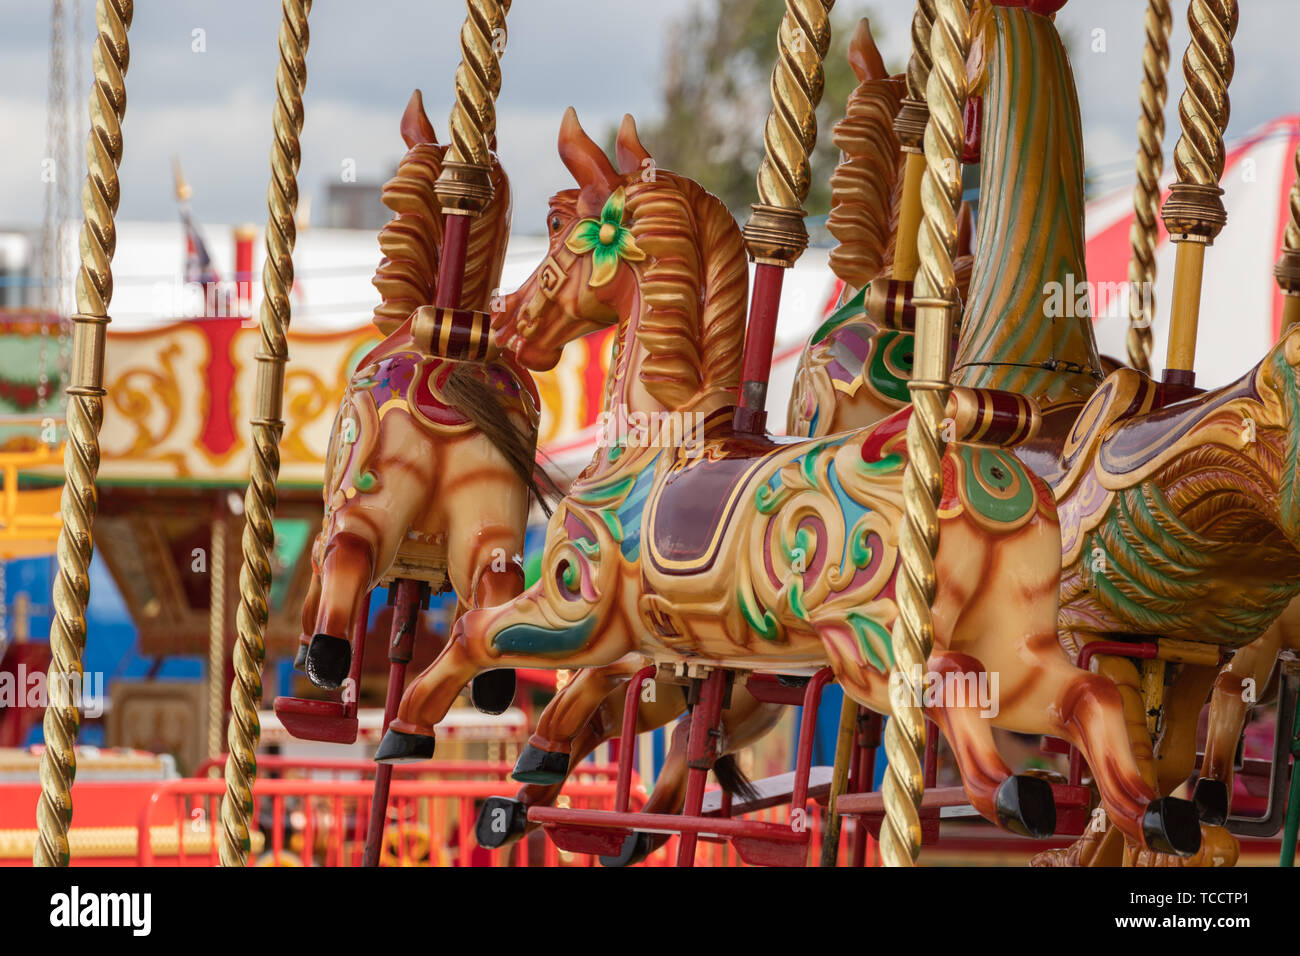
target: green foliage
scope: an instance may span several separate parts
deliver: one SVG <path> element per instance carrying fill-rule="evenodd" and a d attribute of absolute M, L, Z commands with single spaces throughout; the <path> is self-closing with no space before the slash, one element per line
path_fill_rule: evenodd
<path fill-rule="evenodd" d="M 776 62 L 778 26 L 785 9 L 784 0 L 708 0 L 671 26 L 662 72 L 662 116 L 640 127 L 642 138 L 659 166 L 693 178 L 724 201 L 741 220 L 747 218 L 749 205 L 757 200 L 756 175 L 763 153 L 763 127 L 771 107 L 770 76 Z M 812 189 L 804 207 L 812 217 L 829 212 L 829 178 L 839 157 L 830 137 L 830 127 L 843 116 L 845 100 L 858 83 L 847 61 L 847 44 L 861 9 L 853 15 L 836 12 L 832 19 L 832 45 L 825 62 L 827 84 L 818 113 L 818 145 L 812 161 Z"/>

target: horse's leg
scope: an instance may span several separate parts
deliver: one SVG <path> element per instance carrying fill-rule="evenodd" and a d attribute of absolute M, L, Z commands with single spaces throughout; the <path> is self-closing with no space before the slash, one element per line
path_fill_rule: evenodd
<path fill-rule="evenodd" d="M 1056 816 L 1054 800 L 1050 784 L 1040 778 L 1014 774 L 998 752 L 992 730 L 992 711 L 997 703 L 991 699 L 981 701 L 979 689 L 991 687 L 983 665 L 968 655 L 949 651 L 932 654 L 928 664 L 937 692 L 927 695 L 937 699 L 926 701 L 926 712 L 943 732 L 954 754 L 966 793 L 977 812 L 1007 830 L 1036 839 L 1048 838 L 1055 830 Z"/>
<path fill-rule="evenodd" d="M 515 779 L 544 781 L 524 784 L 513 798 L 493 797 L 487 800 L 478 817 L 477 829 L 480 845 L 492 848 L 518 839 L 536 826 L 527 822 L 527 811 L 531 806 L 552 804 L 559 795 L 570 770 L 604 742 L 620 737 L 626 697 L 626 679 L 645 663 L 641 654 L 631 654 L 605 667 L 584 669 L 552 699 L 543 713 L 539 729 L 545 724 L 549 742 L 562 749 L 553 753 L 564 758 L 563 765 L 555 764 L 558 775 L 544 778 L 536 774 L 521 778 L 517 763 Z M 649 700 L 638 697 L 637 734 L 657 729 L 681 714 L 685 708 L 685 697 L 670 687 L 667 693 L 655 693 Z M 606 694 L 591 705 L 592 698 L 604 685 Z"/>
<path fill-rule="evenodd" d="M 322 593 L 321 577 L 319 572 L 313 568 L 310 584 L 303 606 L 299 644 L 294 660 L 294 669 L 304 670 L 309 646 L 315 631 L 315 624 Z"/>
<path fill-rule="evenodd" d="M 348 674 L 351 664 L 352 647 L 348 639 L 362 600 L 370 586 L 374 569 L 374 546 L 355 533 L 344 531 L 333 535 L 326 544 L 321 565 L 320 599 L 313 634 L 304 663 L 307 675 L 318 687 L 333 688 L 340 686 Z"/>
<path fill-rule="evenodd" d="M 457 621 L 447 644 L 431 666 L 405 690 L 397 715 L 379 748 L 376 758 L 386 761 L 427 759 L 434 752 L 434 725 L 443 719 L 462 688 L 478 673 L 500 667 L 572 668 L 607 665 L 636 647 L 636 635 L 616 594 L 623 584 L 616 578 L 599 606 L 586 606 L 583 614 L 564 618 L 548 601 L 544 579 L 504 606 L 471 610 Z"/>
<path fill-rule="evenodd" d="M 631 653 L 607 666 L 580 669 L 551 700 L 541 714 L 536 729 L 518 758 L 513 775 L 517 781 L 539 784 L 548 784 L 562 781 L 568 774 L 572 741 L 581 730 L 596 720 L 612 702 L 611 695 L 619 697 L 617 704 L 617 722 L 601 729 L 616 736 L 621 729 L 623 698 L 612 692 L 623 687 L 628 679 L 646 664 L 646 658 L 638 653 Z"/>
<path fill-rule="evenodd" d="M 1207 822 L 1222 824 L 1228 816 L 1235 755 L 1247 716 L 1268 680 L 1275 665 L 1283 640 L 1282 628 L 1277 621 L 1260 637 L 1237 651 L 1216 679 L 1212 692 L 1205 755 L 1194 793 L 1194 801 Z"/>

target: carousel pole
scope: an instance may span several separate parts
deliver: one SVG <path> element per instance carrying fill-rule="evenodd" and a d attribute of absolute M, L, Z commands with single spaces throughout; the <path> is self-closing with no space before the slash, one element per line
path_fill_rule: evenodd
<path fill-rule="evenodd" d="M 262 700 L 262 673 L 271 576 L 270 555 L 274 540 L 273 516 L 276 505 L 283 392 L 294 268 L 292 257 L 296 236 L 295 216 L 298 200 L 297 173 L 301 157 L 299 138 L 303 123 L 303 105 L 311 0 L 282 0 L 282 17 L 278 38 L 280 57 L 276 74 L 277 99 L 273 115 L 273 141 L 266 235 L 266 260 L 263 270 L 264 296 L 259 315 L 261 347 L 256 355 L 258 367 L 256 394 L 250 422 L 253 446 L 244 508 L 246 521 L 242 538 L 243 561 L 239 578 L 240 602 L 236 617 L 237 639 L 233 651 L 234 681 L 231 687 L 231 717 L 227 733 L 226 792 L 221 808 L 222 832 L 220 855 L 222 866 L 245 866 L 250 848 L 249 824 L 253 809 L 253 787 L 257 773 L 256 753 L 260 739 L 259 711 Z"/>
<path fill-rule="evenodd" d="M 1145 41 L 1142 60 L 1143 74 L 1140 92 L 1141 114 L 1138 127 L 1139 147 L 1136 160 L 1137 180 L 1134 191 L 1134 221 L 1130 231 L 1131 256 L 1128 268 L 1130 325 L 1126 342 L 1129 365 L 1145 374 L 1150 375 L 1154 308 L 1153 290 L 1157 274 L 1155 255 L 1161 177 L 1163 170 L 1164 113 L 1167 99 L 1167 78 L 1169 63 L 1169 38 L 1173 19 L 1169 0 L 1149 0 L 1144 19 Z"/>
<path fill-rule="evenodd" d="M 905 153 L 904 182 L 896 240 L 893 279 L 910 282 L 914 279 L 918 267 L 917 238 L 922 216 L 921 188 L 926 166 L 923 140 L 929 114 L 925 99 L 926 88 L 932 64 L 929 42 L 935 15 L 935 0 L 918 0 L 911 27 L 912 49 L 905 76 L 906 94 L 894 123 L 894 129 Z"/>
<path fill-rule="evenodd" d="M 1294 157 L 1295 181 L 1289 195 L 1289 220 L 1285 229 L 1281 254 L 1274 271 L 1279 286 L 1285 295 L 1284 306 L 1280 332 L 1284 333 L 1300 320 L 1300 147 Z"/>
<path fill-rule="evenodd" d="M 923 758 L 927 736 L 921 704 L 921 681 L 933 643 L 932 604 L 936 590 L 934 558 L 939 542 L 937 506 L 942 492 L 943 417 L 949 387 L 950 339 L 958 298 L 953 261 L 958 240 L 964 109 L 968 94 L 967 62 L 972 42 L 971 16 L 964 0 L 937 0 L 929 45 L 933 64 L 925 87 L 929 114 L 924 137 L 926 168 L 921 193 L 924 214 L 917 242 L 919 262 L 915 290 L 916 321 L 914 374 L 909 384 L 913 409 L 907 428 L 908 462 L 903 476 L 904 518 L 898 539 L 902 570 L 897 583 L 898 614 L 893 631 L 895 666 L 890 682 L 891 717 L 884 730 L 888 765 L 882 788 L 886 814 L 881 833 L 882 858 L 888 866 L 914 866 L 921 842 L 919 811 L 924 789 Z"/>
<path fill-rule="evenodd" d="M 495 100 L 501 89 L 500 59 L 506 35 L 506 18 L 513 0 L 467 0 L 467 15 L 460 33 L 461 57 L 455 76 L 455 100 L 450 116 L 451 141 L 435 189 L 445 218 L 435 302 L 436 310 L 460 308 L 471 220 L 484 210 L 493 197 L 490 151 L 496 128 Z M 396 714 L 404 684 L 420 608 L 429 592 L 425 583 L 403 578 L 395 583 L 393 626 L 390 642 L 390 673 L 383 725 L 384 734 Z M 378 866 L 386 818 L 393 764 L 381 762 L 377 769 L 364 861 L 364 866 Z M 429 348 L 437 340 L 429 320 L 436 319 L 437 312 L 421 310 L 411 324 L 415 342 Z"/>
<path fill-rule="evenodd" d="M 97 0 L 96 9 L 97 38 L 93 55 L 94 82 L 90 96 L 90 127 L 86 148 L 88 172 L 82 194 L 84 221 L 80 239 L 80 267 L 76 281 L 77 313 L 73 315 L 72 366 L 68 389 L 65 483 L 61 500 L 62 525 L 57 545 L 59 572 L 52 591 L 55 613 L 50 636 L 52 657 L 47 676 L 49 702 L 42 721 L 46 745 L 40 764 L 41 793 L 37 809 L 38 836 L 32 861 L 38 866 L 67 866 L 70 859 L 68 829 L 73 815 L 71 791 L 76 772 L 75 745 L 80 723 L 77 695 L 83 674 L 90 564 L 93 552 L 92 528 L 97 509 L 96 478 L 100 461 L 99 435 L 103 414 L 103 368 L 108 310 L 113 293 L 112 262 L 116 244 L 115 216 L 121 195 L 118 174 L 123 145 L 121 125 L 126 106 L 125 77 L 129 62 L 128 32 L 133 16 L 133 0 Z"/>
<path fill-rule="evenodd" d="M 227 623 L 226 556 L 229 520 L 225 492 L 220 492 L 216 497 L 213 509 L 210 545 L 210 595 L 208 677 L 208 719 L 207 748 L 209 758 L 214 759 L 221 757 L 226 697 L 225 668 L 225 639 Z"/>
<path fill-rule="evenodd" d="M 1238 22 L 1237 0 L 1191 0 L 1187 13 L 1191 35 L 1183 63 L 1186 87 L 1179 104 L 1181 134 L 1174 155 L 1178 179 L 1161 213 L 1172 241 L 1177 244 L 1172 311 L 1164 383 L 1177 389 L 1191 388 L 1195 382 L 1194 365 L 1205 251 L 1226 223 L 1227 215 L 1221 198 L 1223 191 L 1219 184 L 1225 165 L 1224 135 L 1230 112 L 1228 89 L 1235 68 L 1232 41 Z"/>
<path fill-rule="evenodd" d="M 823 60 L 831 42 L 829 12 L 835 0 L 788 0 L 778 32 L 778 58 L 770 84 L 773 105 L 764 128 L 765 153 L 757 177 L 759 198 L 743 231 L 747 250 L 756 267 L 743 356 L 739 402 L 733 423 L 738 431 L 760 434 L 766 429 L 765 405 L 784 270 L 792 266 L 809 243 L 802 206 L 811 185 L 810 155 L 816 144 L 817 128 L 815 112 L 824 89 Z"/>

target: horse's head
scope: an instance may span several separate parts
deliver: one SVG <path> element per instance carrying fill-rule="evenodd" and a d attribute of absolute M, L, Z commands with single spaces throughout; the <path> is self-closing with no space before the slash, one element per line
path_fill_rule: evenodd
<path fill-rule="evenodd" d="M 724 204 L 689 179 L 657 168 L 629 115 L 624 118 L 616 139 L 617 167 L 587 135 L 572 108 L 565 113 L 559 137 L 559 154 L 578 185 L 553 196 L 547 219 L 548 247 L 544 261 L 493 317 L 493 341 L 500 347 L 514 352 L 523 366 L 542 371 L 556 366 L 565 343 L 610 325 L 635 321 L 634 340 L 647 354 L 637 367 L 640 380 L 653 397 L 667 407 L 682 407 L 703 390 L 737 388 L 743 339 L 748 272 L 740 231 Z"/>
<path fill-rule="evenodd" d="M 644 175 L 657 175 L 651 157 L 639 140 L 633 118 L 625 117 L 617 137 L 618 170 L 583 130 L 572 107 L 565 113 L 559 136 L 559 153 L 579 187 L 559 192 L 552 198 L 547 216 L 548 252 L 546 259 L 517 292 L 506 297 L 506 308 L 494 316 L 494 338 L 503 347 L 513 349 L 524 366 L 541 370 L 554 367 L 564 344 L 589 332 L 615 323 L 627 307 L 635 290 L 633 271 L 646 257 L 634 233 L 635 225 L 628 198 Z"/>

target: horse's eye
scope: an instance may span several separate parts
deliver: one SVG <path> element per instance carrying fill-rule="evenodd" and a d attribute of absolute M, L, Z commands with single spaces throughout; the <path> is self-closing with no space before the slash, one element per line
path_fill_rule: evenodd
<path fill-rule="evenodd" d="M 561 226 L 561 220 L 557 215 L 550 220 L 550 228 L 552 232 L 558 232 Z"/>

